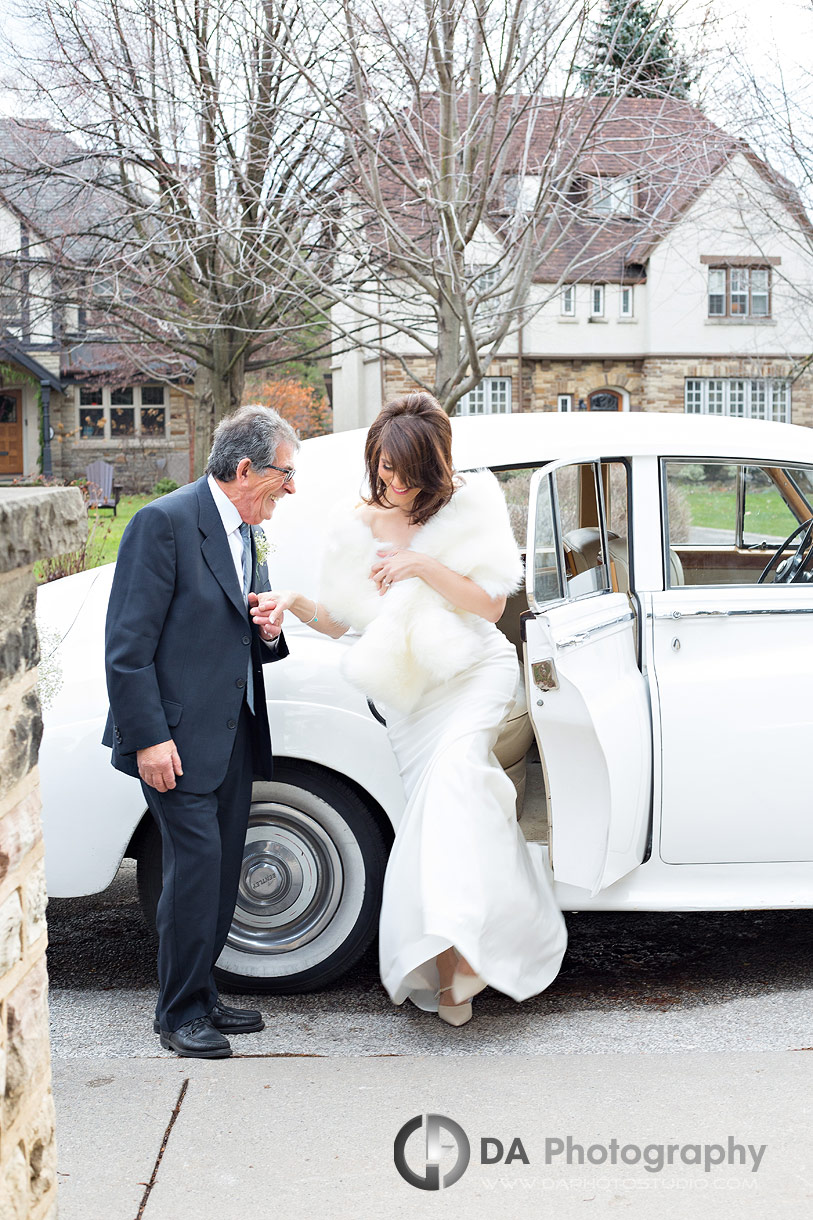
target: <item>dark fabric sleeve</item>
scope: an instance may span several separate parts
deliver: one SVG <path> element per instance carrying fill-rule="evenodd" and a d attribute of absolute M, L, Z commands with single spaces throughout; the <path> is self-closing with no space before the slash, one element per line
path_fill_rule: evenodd
<path fill-rule="evenodd" d="M 175 539 L 170 518 L 158 508 L 138 511 L 126 528 L 119 548 L 116 568 L 107 613 L 105 647 L 107 684 L 115 733 L 120 753 L 130 754 L 169 739 L 171 735 L 157 680 L 154 661 L 162 630 L 175 588 L 176 560 Z"/>

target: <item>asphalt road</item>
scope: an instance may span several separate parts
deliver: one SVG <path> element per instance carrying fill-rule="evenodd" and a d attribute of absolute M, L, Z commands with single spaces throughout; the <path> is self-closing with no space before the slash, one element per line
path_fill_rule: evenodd
<path fill-rule="evenodd" d="M 245 1055 L 433 1055 L 607 1053 L 813 1049 L 813 911 L 758 911 L 729 913 L 580 913 L 568 915 L 569 947 L 560 976 L 546 992 L 521 1005 L 489 990 L 475 1000 L 475 1019 L 457 1031 L 409 1005 L 394 1009 L 380 985 L 374 946 L 348 976 L 324 992 L 306 995 L 253 997 L 267 1020 L 264 1032 L 240 1038 L 234 1049 Z M 163 1056 L 151 1027 L 155 994 L 155 942 L 138 906 L 133 862 L 127 861 L 105 893 L 81 899 L 51 900 L 48 908 L 50 993 L 53 1055 L 57 1058 Z"/>

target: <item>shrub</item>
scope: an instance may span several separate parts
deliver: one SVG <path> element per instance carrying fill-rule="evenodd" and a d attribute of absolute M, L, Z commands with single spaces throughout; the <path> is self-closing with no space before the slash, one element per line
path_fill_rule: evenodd
<path fill-rule="evenodd" d="M 159 497 L 178 489 L 180 485 L 174 480 L 168 477 L 163 477 L 156 482 L 152 490 L 152 495 Z"/>
<path fill-rule="evenodd" d="M 292 376 L 267 381 L 261 385 L 252 400 L 277 410 L 291 425 L 302 439 L 329 433 L 332 428 L 332 412 L 326 399 L 320 395 L 314 387 L 303 383 Z"/>

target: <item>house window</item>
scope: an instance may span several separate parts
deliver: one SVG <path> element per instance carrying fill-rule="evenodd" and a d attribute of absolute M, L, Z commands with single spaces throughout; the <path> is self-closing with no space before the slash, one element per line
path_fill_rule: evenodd
<path fill-rule="evenodd" d="M 508 210 L 526 213 L 533 211 L 536 206 L 539 194 L 541 179 L 538 175 L 522 175 L 514 174 L 506 176 L 504 187 L 505 205 Z"/>
<path fill-rule="evenodd" d="M 19 324 L 22 316 L 23 278 L 19 264 L 9 261 L 3 261 L 0 265 L 0 318 L 7 324 Z"/>
<path fill-rule="evenodd" d="M 482 380 L 479 385 L 462 397 L 457 408 L 457 415 L 478 415 L 511 413 L 511 378 L 487 377 Z"/>
<path fill-rule="evenodd" d="M 560 308 L 562 316 L 570 317 L 575 316 L 575 285 L 566 285 L 561 288 L 560 303 Z"/>
<path fill-rule="evenodd" d="M 590 308 L 591 317 L 603 317 L 604 313 L 604 307 L 605 285 L 591 285 L 591 310 Z"/>
<path fill-rule="evenodd" d="M 572 411 L 573 398 L 571 394 L 559 394 L 557 400 L 557 408 L 559 412 L 568 412 Z"/>
<path fill-rule="evenodd" d="M 105 434 L 105 415 L 102 390 L 83 389 L 79 390 L 79 435 L 82 439 L 103 438 Z"/>
<path fill-rule="evenodd" d="M 708 317 L 741 317 L 766 318 L 771 316 L 771 269 L 767 267 L 710 267 L 708 275 Z"/>
<path fill-rule="evenodd" d="M 164 397 L 165 393 L 163 386 L 141 386 L 141 410 L 140 414 L 141 434 L 163 436 L 166 432 L 166 410 Z"/>
<path fill-rule="evenodd" d="M 768 420 L 776 422 L 790 422 L 790 390 L 788 381 L 779 379 L 705 379 L 691 378 L 685 380 L 685 409 L 687 413 L 715 415 Z"/>
<path fill-rule="evenodd" d="M 599 216 L 619 216 L 628 217 L 632 215 L 633 209 L 634 183 L 632 176 L 620 176 L 618 177 L 597 177 L 589 180 L 591 212 Z"/>
<path fill-rule="evenodd" d="M 619 316 L 622 318 L 631 318 L 633 315 L 633 287 L 630 285 L 622 285 L 620 289 L 619 306 Z"/>
<path fill-rule="evenodd" d="M 474 264 L 467 268 L 468 290 L 468 297 L 469 303 L 475 313 L 490 314 L 499 308 L 501 292 L 494 290 L 503 275 L 503 268 L 499 265 L 478 265 Z"/>
<path fill-rule="evenodd" d="M 135 424 L 134 387 L 110 390 L 110 437 L 135 436 Z"/>
<path fill-rule="evenodd" d="M 166 389 L 162 386 L 150 385 L 112 388 L 105 387 L 95 388 L 80 387 L 78 393 L 78 436 L 82 439 L 112 440 L 145 437 L 165 437 L 167 424 Z"/>

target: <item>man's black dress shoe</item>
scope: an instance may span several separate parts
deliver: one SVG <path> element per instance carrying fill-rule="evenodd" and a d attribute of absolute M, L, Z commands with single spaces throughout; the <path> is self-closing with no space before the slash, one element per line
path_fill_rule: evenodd
<path fill-rule="evenodd" d="M 171 1050 L 183 1057 L 218 1058 L 228 1057 L 232 1054 L 230 1043 L 214 1026 L 210 1018 L 206 1016 L 196 1018 L 182 1025 L 178 1030 L 170 1032 L 158 1029 L 161 1045 L 166 1049 Z"/>
<path fill-rule="evenodd" d="M 209 1016 L 216 1029 L 228 1034 L 255 1032 L 262 1030 L 265 1026 L 260 1010 L 234 1008 L 223 1004 L 219 998 Z"/>
<path fill-rule="evenodd" d="M 258 1032 L 266 1026 L 259 1010 L 245 1009 L 239 1009 L 227 1006 L 218 1000 L 208 1017 L 215 1029 L 228 1034 Z M 159 1023 L 156 1019 L 153 1027 L 156 1034 L 162 1033 Z"/>

